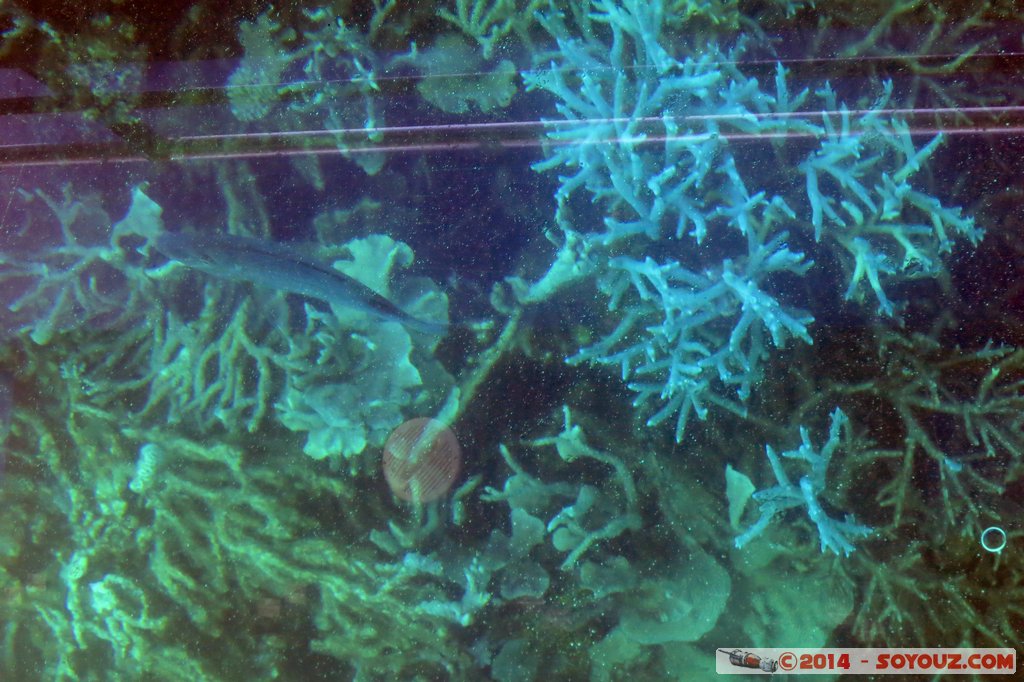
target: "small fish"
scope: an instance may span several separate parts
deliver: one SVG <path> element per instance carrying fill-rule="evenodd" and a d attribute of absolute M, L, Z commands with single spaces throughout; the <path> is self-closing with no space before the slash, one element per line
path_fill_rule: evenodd
<path fill-rule="evenodd" d="M 430 335 L 442 335 L 447 329 L 447 325 L 413 317 L 385 298 L 360 282 L 285 245 L 270 241 L 237 236 L 175 233 L 163 232 L 156 237 L 153 244 L 160 253 L 187 266 L 227 280 L 250 283 L 276 290 L 305 296 L 341 307 L 358 310 L 385 321 L 396 321 L 409 329 Z"/>

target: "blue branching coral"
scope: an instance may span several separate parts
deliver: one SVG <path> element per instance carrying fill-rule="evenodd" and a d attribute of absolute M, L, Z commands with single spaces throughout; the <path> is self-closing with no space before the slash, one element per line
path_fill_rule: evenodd
<path fill-rule="evenodd" d="M 907 123 L 896 116 L 886 117 L 892 94 L 892 81 L 885 81 L 883 95 L 854 122 L 846 105 L 838 106 L 836 94 L 827 84 L 817 93 L 826 108 L 822 118 L 825 132 L 820 147 L 798 166 L 805 176 L 815 241 L 832 241 L 850 275 L 845 298 L 863 297 L 863 288 L 868 285 L 877 299 L 880 314 L 894 315 L 894 305 L 882 288 L 886 282 L 938 276 L 942 271 L 941 256 L 951 251 L 954 239 L 963 238 L 976 246 L 983 234 L 971 218 L 963 216 L 959 208 L 946 207 L 936 198 L 911 187 L 910 179 L 917 174 L 944 139 L 940 132 L 921 148 L 916 148 Z M 830 112 L 838 112 L 839 128 Z"/>
<path fill-rule="evenodd" d="M 661 44 L 667 16 L 661 3 L 595 1 L 588 15 L 547 12 L 540 21 L 560 46 L 556 59 L 523 75 L 529 89 L 551 92 L 563 120 L 548 120 L 548 158 L 533 167 L 539 171 L 562 170 L 556 196 L 556 219 L 564 244 L 580 244 L 573 253 L 583 254 L 619 323 L 598 343 L 581 349 L 570 361 L 617 365 L 640 405 L 655 403 L 649 426 L 675 416 L 677 441 L 683 437 L 690 414 L 706 419 L 711 402 L 741 414 L 770 354 L 765 339 L 778 349 L 792 336 L 810 344 L 813 314 L 778 299 L 780 275 L 805 277 L 814 262 L 809 254 L 788 248 L 789 240 L 834 251 L 850 274 L 845 298 L 855 298 L 869 284 L 884 315 L 896 310 L 882 287 L 890 282 L 941 274 L 940 256 L 961 236 L 975 245 L 982 235 L 971 219 L 908 184 L 942 140 L 940 135 L 918 150 L 904 121 L 886 114 L 893 85 L 885 82 L 882 96 L 854 122 L 826 83 L 817 93 L 827 111 L 819 116 L 801 111 L 809 92 L 790 95 L 785 68 L 777 66 L 773 93 L 740 71 L 743 42 L 728 51 L 709 41 L 691 45 L 678 57 Z M 766 160 L 747 153 L 732 139 L 777 138 L 785 145 L 787 136 L 820 138 L 820 147 L 797 166 L 805 178 L 806 196 L 774 194 L 756 188 Z M 582 222 L 593 215 L 581 202 L 584 193 L 603 215 L 599 228 Z M 567 277 L 586 266 L 566 267 L 564 248 L 552 269 Z M 512 282 L 522 301 L 528 300 L 531 288 Z M 831 118 L 839 110 L 839 127 Z"/>
<path fill-rule="evenodd" d="M 741 548 L 764 531 L 777 515 L 791 508 L 806 507 L 807 516 L 817 528 L 822 553 L 827 549 L 836 554 L 848 555 L 854 548 L 853 541 L 871 534 L 872 528 L 856 523 L 849 515 L 843 520 L 830 517 L 822 506 L 820 496 L 829 489 L 825 479 L 834 453 L 841 445 L 843 428 L 848 428 L 849 421 L 845 414 L 837 408 L 832 414 L 827 442 L 818 451 L 813 448 L 807 428 L 800 428 L 801 443 L 798 448 L 777 454 L 770 445 L 766 446 L 766 453 L 777 481 L 776 486 L 754 493 L 754 499 L 760 504 L 760 515 L 757 521 L 735 540 L 736 547 Z M 779 456 L 788 459 L 803 461 L 809 470 L 793 484 Z"/>

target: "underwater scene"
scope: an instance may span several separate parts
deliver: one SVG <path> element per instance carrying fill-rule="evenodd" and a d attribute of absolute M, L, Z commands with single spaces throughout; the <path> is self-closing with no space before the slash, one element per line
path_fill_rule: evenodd
<path fill-rule="evenodd" d="M 0 2 L 0 681 L 442 680 L 714 680 L 724 672 L 768 675 L 777 668 L 756 649 L 961 648 L 1011 653 L 1024 634 L 1024 14 L 1013 0 L 435 0 L 78 2 L 77 3 Z M 991 668 L 915 667 L 904 657 L 897 668 L 860 679 L 982 679 Z M 851 673 L 829 662 L 817 680 Z"/>

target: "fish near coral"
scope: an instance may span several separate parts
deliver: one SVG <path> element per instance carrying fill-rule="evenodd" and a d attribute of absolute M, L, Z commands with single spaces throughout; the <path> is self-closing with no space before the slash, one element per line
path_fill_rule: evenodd
<path fill-rule="evenodd" d="M 283 292 L 301 295 L 341 307 L 360 311 L 380 320 L 398 322 L 408 329 L 428 335 L 443 335 L 447 329 L 447 324 L 421 319 L 410 315 L 389 300 L 358 281 L 285 245 L 270 241 L 231 235 L 213 234 L 191 234 L 162 232 L 153 242 L 156 249 L 166 257 L 189 267 L 226 280 L 249 283 Z"/>

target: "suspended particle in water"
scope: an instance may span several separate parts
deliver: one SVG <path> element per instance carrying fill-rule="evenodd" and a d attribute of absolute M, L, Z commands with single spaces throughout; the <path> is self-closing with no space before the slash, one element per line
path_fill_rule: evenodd
<path fill-rule="evenodd" d="M 383 468 L 385 477 L 392 492 L 399 499 L 424 503 L 439 499 L 447 493 L 458 476 L 461 468 L 461 448 L 453 431 L 441 422 L 428 418 L 418 418 L 407 421 L 395 428 L 386 441 L 383 454 Z"/>

